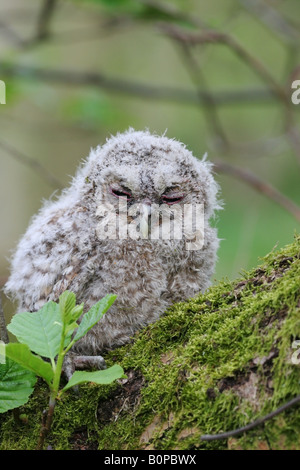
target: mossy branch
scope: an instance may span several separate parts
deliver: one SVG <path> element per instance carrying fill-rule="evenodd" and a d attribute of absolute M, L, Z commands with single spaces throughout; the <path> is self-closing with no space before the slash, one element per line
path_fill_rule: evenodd
<path fill-rule="evenodd" d="M 259 266 L 232 282 L 225 280 L 193 299 L 173 305 L 160 320 L 146 328 L 134 337 L 132 343 L 107 353 L 105 357 L 107 366 L 118 361 L 128 377 L 110 386 L 82 385 L 78 397 L 68 393 L 57 403 L 49 443 L 53 449 L 170 450 L 233 449 L 299 449 L 300 431 L 299 385 L 300 381 L 299 349 L 300 327 L 299 319 L 300 305 L 300 236 L 292 244 L 265 257 Z M 21 410 L 28 416 L 28 425 L 19 432 L 9 412 L 0 417 L 1 449 L 19 448 L 24 449 L 34 448 L 39 431 L 40 417 L 43 411 L 45 389 L 38 386 L 34 396 Z"/>

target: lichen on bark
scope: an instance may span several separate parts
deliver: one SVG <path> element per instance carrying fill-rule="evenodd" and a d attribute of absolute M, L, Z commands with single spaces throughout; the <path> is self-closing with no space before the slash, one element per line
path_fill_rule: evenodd
<path fill-rule="evenodd" d="M 235 281 L 222 281 L 197 297 L 172 306 L 160 320 L 146 328 L 134 337 L 132 343 L 106 354 L 107 365 L 117 362 L 124 367 L 128 377 L 111 386 L 83 385 L 78 396 L 71 392 L 58 404 L 49 443 L 54 449 L 224 449 L 300 449 L 300 407 L 296 406 L 277 416 L 265 424 L 237 437 L 208 442 L 200 440 L 201 435 L 218 433 L 241 427 L 270 412 L 300 393 L 300 365 L 293 362 L 293 341 L 300 337 L 300 237 L 296 236 L 292 244 L 265 257 L 259 266 Z M 0 417 L 0 449 L 35 448 L 43 409 L 47 403 L 45 386 L 39 385 L 29 403 L 20 410 L 27 415 L 27 423 L 17 428 L 10 412 Z"/>

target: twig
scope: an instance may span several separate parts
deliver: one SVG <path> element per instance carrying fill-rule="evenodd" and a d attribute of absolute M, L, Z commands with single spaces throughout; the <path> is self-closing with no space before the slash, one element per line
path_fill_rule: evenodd
<path fill-rule="evenodd" d="M 48 41 L 52 44 L 59 46 L 64 46 L 70 44 L 72 45 L 79 42 L 98 40 L 105 38 L 116 32 L 120 32 L 121 28 L 129 27 L 135 25 L 131 17 L 121 16 L 112 18 L 101 24 L 95 25 L 95 30 L 90 27 L 83 27 L 70 30 L 66 31 L 62 31 L 56 32 L 47 37 Z"/>
<path fill-rule="evenodd" d="M 17 46 L 19 47 L 23 47 L 25 43 L 21 37 L 6 23 L 2 21 L 0 21 L 0 32 L 2 29 L 8 39 Z"/>
<path fill-rule="evenodd" d="M 205 29 L 209 28 L 203 21 L 193 15 L 183 12 L 179 10 L 173 5 L 169 3 L 163 3 L 156 0 L 137 0 L 138 2 L 163 14 L 168 16 L 173 19 L 181 22 L 188 23 L 191 25 Z"/>
<path fill-rule="evenodd" d="M 57 0 L 44 0 L 38 19 L 37 26 L 37 30 L 34 39 L 34 41 L 40 41 L 45 39 L 49 37 L 49 32 L 50 22 L 52 18 L 55 11 L 55 9 L 57 5 Z"/>
<path fill-rule="evenodd" d="M 203 441 L 209 441 L 222 439 L 226 439 L 233 436 L 246 432 L 264 423 L 289 408 L 300 402 L 300 394 L 285 404 L 281 406 L 272 412 L 243 427 L 230 431 L 218 434 L 212 435 L 203 435 L 199 438 Z"/>
<path fill-rule="evenodd" d="M 247 157 L 251 157 L 252 160 L 259 158 L 278 155 L 287 150 L 288 146 L 287 138 L 286 134 L 282 134 L 273 137 L 265 138 L 248 142 L 240 143 L 242 142 L 236 143 L 238 142 L 231 143 L 231 150 L 239 156 L 247 158 Z"/>
<path fill-rule="evenodd" d="M 294 118 L 291 112 L 291 114 L 286 117 L 286 135 L 291 147 L 293 150 L 299 161 L 300 163 L 300 137 L 298 129 L 295 123 L 294 122 Z"/>
<path fill-rule="evenodd" d="M 158 27 L 163 33 L 177 41 L 182 45 L 191 46 L 209 44 L 220 44 L 225 45 L 231 49 L 235 54 L 239 58 L 249 66 L 266 84 L 269 88 L 271 92 L 283 106 L 284 115 L 283 118 L 283 126 L 291 146 L 300 163 L 300 152 L 299 147 L 300 137 L 294 123 L 293 109 L 291 104 L 290 93 L 290 88 L 283 86 L 273 78 L 273 76 L 261 61 L 246 50 L 238 41 L 228 34 L 214 30 L 207 30 L 201 34 L 187 31 L 170 24 L 163 23 L 159 23 Z M 220 128 L 216 127 L 217 122 L 216 119 L 216 111 L 210 112 L 209 118 L 220 136 Z M 215 109 L 218 103 L 214 99 L 213 94 L 211 99 L 210 108 Z"/>
<path fill-rule="evenodd" d="M 289 212 L 300 222 L 300 207 L 284 195 L 271 185 L 260 178 L 256 175 L 250 171 L 222 161 L 214 162 L 214 167 L 217 172 L 230 175 L 245 182 L 252 187 L 272 200 L 283 207 L 283 208 Z"/>
<path fill-rule="evenodd" d="M 0 141 L 0 147 L 8 153 L 15 159 L 27 166 L 31 168 L 43 178 L 48 184 L 57 189 L 63 189 L 63 184 L 49 171 L 38 162 L 34 159 L 29 157 L 23 153 L 13 147 L 9 144 L 2 141 Z"/>
<path fill-rule="evenodd" d="M 7 344 L 9 341 L 8 331 L 7 331 L 3 308 L 2 306 L 1 291 L 0 292 L 0 340 Z"/>
<path fill-rule="evenodd" d="M 41 10 L 38 17 L 36 31 L 32 39 L 23 39 L 7 24 L 2 21 L 0 23 L 0 31 L 2 28 L 7 37 L 17 46 L 21 48 L 27 48 L 32 46 L 46 39 L 50 36 L 49 29 L 51 20 L 55 11 L 57 4 L 57 0 L 44 0 Z"/>
<path fill-rule="evenodd" d="M 264 2 L 260 0 L 240 0 L 241 5 L 248 11 L 259 21 L 264 23 L 272 31 L 288 42 L 293 42 L 299 38 L 299 31 L 285 18 L 284 18 L 282 14 L 279 14 L 277 10 L 268 3 Z"/>
<path fill-rule="evenodd" d="M 204 90 L 206 98 L 203 104 L 203 109 L 205 113 L 207 125 L 211 128 L 212 134 L 217 138 L 219 150 L 226 152 L 229 150 L 230 146 L 229 142 L 217 112 L 217 108 L 214 97 L 209 91 L 204 77 L 202 72 L 192 54 L 191 50 L 185 43 L 181 43 L 181 52 L 182 50 L 181 59 L 186 65 L 187 70 L 196 87 L 197 95 L 201 97 Z"/>
<path fill-rule="evenodd" d="M 185 43 L 191 45 L 216 44 L 225 45 L 228 47 L 254 71 L 268 85 L 276 97 L 286 105 L 290 105 L 290 99 L 285 90 L 273 77 L 273 76 L 266 68 L 262 62 L 250 53 L 235 39 L 231 35 L 213 30 L 208 30 L 202 33 L 187 32 L 187 31 L 170 24 L 163 23 L 159 23 L 158 28 L 165 34 L 182 43 Z"/>

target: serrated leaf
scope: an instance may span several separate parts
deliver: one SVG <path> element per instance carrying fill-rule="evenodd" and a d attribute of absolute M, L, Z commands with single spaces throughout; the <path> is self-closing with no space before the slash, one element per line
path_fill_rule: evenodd
<path fill-rule="evenodd" d="M 93 306 L 83 317 L 77 331 L 73 341 L 77 341 L 83 337 L 101 318 L 108 310 L 115 301 L 117 297 L 116 295 L 108 294 L 102 299 Z"/>
<path fill-rule="evenodd" d="M 26 369 L 41 377 L 50 385 L 54 375 L 51 365 L 32 353 L 27 345 L 18 343 L 8 343 L 5 349 L 7 357 L 18 363 Z"/>
<path fill-rule="evenodd" d="M 103 385 L 111 383 L 117 379 L 125 377 L 124 372 L 121 366 L 117 365 L 114 365 L 108 369 L 91 372 L 81 371 L 75 371 L 71 378 L 67 384 L 62 390 L 63 392 L 74 386 L 82 383 L 91 382 Z"/>
<path fill-rule="evenodd" d="M 27 344 L 32 351 L 41 356 L 53 359 L 58 354 L 63 326 L 60 315 L 60 309 L 59 305 L 51 301 L 46 304 L 37 312 L 32 313 L 28 312 L 20 313 L 13 316 L 11 323 L 7 327 L 10 332 L 14 334 L 20 343 Z"/>
<path fill-rule="evenodd" d="M 19 407 L 27 402 L 36 382 L 36 377 L 34 373 L 24 368 L 19 364 L 13 361 L 9 358 L 6 358 L 6 362 L 4 364 L 0 364 L 0 414 L 12 409 Z"/>

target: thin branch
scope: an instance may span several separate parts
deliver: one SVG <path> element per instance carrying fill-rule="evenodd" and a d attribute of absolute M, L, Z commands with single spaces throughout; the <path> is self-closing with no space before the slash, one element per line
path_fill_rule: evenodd
<path fill-rule="evenodd" d="M 6 327 L 6 323 L 3 309 L 2 305 L 1 292 L 0 290 L 0 340 L 7 344 L 9 341 L 8 332 Z"/>
<path fill-rule="evenodd" d="M 298 159 L 299 163 L 300 161 L 300 137 L 298 128 L 296 122 L 295 124 L 295 119 L 294 115 L 292 111 L 286 110 L 285 129 L 285 134 L 290 145 Z"/>
<path fill-rule="evenodd" d="M 289 145 L 287 141 L 287 137 L 285 133 L 277 136 L 246 142 L 238 142 L 231 143 L 231 151 L 236 154 L 240 157 L 248 158 L 249 157 L 253 160 L 258 158 L 274 156 L 278 155 L 282 153 L 287 150 Z"/>
<path fill-rule="evenodd" d="M 239 58 L 245 62 L 270 88 L 270 92 L 274 95 L 283 106 L 284 113 L 283 118 L 283 127 L 289 141 L 290 145 L 300 163 L 300 135 L 295 124 L 295 119 L 291 103 L 289 86 L 283 86 L 273 78 L 273 76 L 261 61 L 250 53 L 234 38 L 228 34 L 212 30 L 207 30 L 202 33 L 189 32 L 170 24 L 160 23 L 158 26 L 163 33 L 177 41 L 182 45 L 186 45 L 186 50 L 188 50 L 188 46 L 194 46 L 200 44 L 223 44 L 230 48 L 235 54 Z M 220 137 L 220 128 L 218 124 L 216 109 L 217 104 L 214 100 L 213 94 L 210 104 L 210 108 L 215 111 L 210 111 L 208 118 Z"/>
<path fill-rule="evenodd" d="M 281 14 L 273 7 L 268 3 L 264 2 L 260 0 L 240 0 L 240 4 L 248 11 L 259 21 L 264 23 L 269 29 L 289 43 L 293 42 L 299 39 L 299 31 Z"/>
<path fill-rule="evenodd" d="M 216 44 L 225 45 L 228 47 L 241 59 L 268 85 L 276 97 L 286 105 L 290 105 L 290 98 L 283 87 L 274 79 L 272 75 L 261 61 L 251 54 L 235 39 L 231 36 L 225 33 L 214 31 L 216 30 L 208 30 L 202 33 L 189 32 L 170 24 L 163 23 L 159 23 L 158 28 L 165 34 L 182 43 L 193 45 Z"/>
<path fill-rule="evenodd" d="M 120 16 L 111 18 L 101 24 L 96 24 L 92 27 L 83 27 L 70 30 L 56 32 L 47 37 L 49 44 L 59 46 L 64 46 L 70 44 L 72 45 L 79 42 L 99 40 L 106 38 L 115 33 L 120 32 L 121 28 L 125 29 L 131 27 L 136 24 L 130 16 Z"/>
<path fill-rule="evenodd" d="M 4 143 L 1 139 L 0 144 L 0 148 L 1 148 L 16 160 L 20 162 L 26 166 L 34 170 L 41 177 L 51 186 L 57 189 L 62 189 L 63 185 L 56 176 L 55 176 L 48 170 L 44 167 L 37 161 L 21 152 L 5 142 Z"/>
<path fill-rule="evenodd" d="M 158 26 L 163 33 L 176 40 L 181 44 L 192 46 L 200 44 L 222 44 L 227 46 L 257 74 L 269 87 L 270 91 L 283 106 L 284 115 L 283 116 L 283 127 L 293 150 L 300 163 L 300 136 L 295 124 L 295 120 L 290 95 L 290 87 L 283 86 L 273 78 L 273 76 L 259 59 L 251 54 L 238 42 L 231 36 L 225 33 L 219 32 L 212 30 L 201 33 L 188 32 L 173 25 L 163 23 Z"/>
<path fill-rule="evenodd" d="M 23 47 L 25 44 L 24 40 L 10 27 L 10 25 L 1 20 L 0 23 L 0 32 L 3 31 L 7 39 L 18 47 Z"/>
<path fill-rule="evenodd" d="M 222 124 L 218 116 L 217 107 L 213 94 L 210 93 L 203 74 L 201 70 L 193 56 L 189 46 L 184 43 L 181 43 L 181 52 L 182 50 L 181 58 L 185 65 L 187 70 L 190 75 L 192 80 L 196 87 L 197 95 L 201 97 L 204 90 L 206 99 L 202 106 L 206 117 L 206 121 L 211 130 L 212 135 L 217 139 L 219 150 L 226 152 L 229 150 L 230 146 L 229 142 Z"/>
<path fill-rule="evenodd" d="M 193 26 L 202 28 L 207 30 L 208 26 L 205 23 L 194 15 L 191 15 L 178 9 L 173 5 L 169 3 L 163 3 L 159 1 L 155 0 L 136 0 L 141 4 L 147 7 L 154 9 L 163 14 L 168 16 L 174 20 L 186 23 L 188 23 Z"/>
<path fill-rule="evenodd" d="M 300 402 L 300 394 L 285 404 L 281 406 L 272 412 L 243 427 L 230 431 L 218 434 L 212 435 L 203 435 L 199 438 L 203 441 L 209 441 L 222 439 L 226 439 L 233 436 L 246 432 L 258 426 L 263 424 L 267 421 L 291 407 Z"/>
<path fill-rule="evenodd" d="M 5 63 L 0 63 L 0 73 L 2 78 L 10 78 L 33 79 L 48 83 L 58 84 L 70 86 L 91 86 L 110 91 L 122 94 L 149 99 L 163 100 L 187 104 L 197 106 L 206 104 L 209 98 L 205 92 L 197 92 L 173 87 L 163 86 L 155 86 L 132 81 L 109 77 L 99 72 L 85 72 L 68 70 L 48 69 L 22 65 L 12 65 Z M 237 104 L 275 103 L 274 95 L 269 89 L 249 89 L 238 91 L 222 91 L 214 92 L 214 101 L 216 105 L 221 106 Z"/>
<path fill-rule="evenodd" d="M 222 161 L 218 161 L 214 163 L 215 170 L 219 173 L 227 174 L 245 182 L 256 190 L 283 207 L 283 208 L 289 212 L 300 222 L 300 207 L 284 195 L 271 185 L 260 178 L 250 171 L 233 165 Z"/>
<path fill-rule="evenodd" d="M 35 33 L 34 41 L 40 41 L 45 39 L 49 37 L 50 31 L 49 33 L 50 23 L 51 21 L 57 5 L 57 0 L 44 0 L 38 19 L 37 26 L 36 35 Z"/>
<path fill-rule="evenodd" d="M 175 40 L 185 49 L 184 59 L 195 83 L 203 81 L 200 71 L 190 52 L 190 47 L 201 44 L 222 44 L 228 47 L 242 60 L 270 87 L 270 91 L 279 101 L 283 106 L 284 113 L 283 120 L 283 127 L 292 149 L 300 163 L 300 135 L 296 125 L 290 97 L 290 87 L 283 86 L 273 78 L 273 76 L 259 59 L 248 52 L 238 41 L 228 34 L 214 30 L 206 30 L 202 33 L 186 31 L 171 24 L 165 23 L 159 23 L 158 26 L 163 33 Z M 209 123 L 216 136 L 220 139 L 225 151 L 229 149 L 229 143 L 218 118 L 217 109 L 218 103 L 216 102 L 213 94 L 206 93 L 207 100 L 204 105 Z M 198 86 L 198 96 L 199 94 L 199 84 Z"/>

